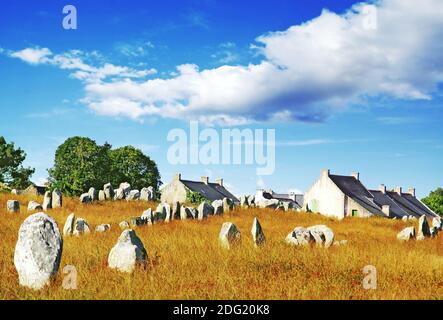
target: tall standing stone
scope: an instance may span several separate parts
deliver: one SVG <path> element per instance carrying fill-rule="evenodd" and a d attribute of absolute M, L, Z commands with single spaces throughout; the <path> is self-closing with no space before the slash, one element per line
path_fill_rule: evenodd
<path fill-rule="evenodd" d="M 414 238 L 415 238 L 415 227 L 411 226 L 404 229 L 397 234 L 397 239 L 401 241 L 408 241 Z"/>
<path fill-rule="evenodd" d="M 203 202 L 199 205 L 198 210 L 198 220 L 200 220 L 207 219 L 209 215 L 213 215 L 214 213 L 214 208 L 209 204 L 205 202 Z"/>
<path fill-rule="evenodd" d="M 427 219 L 425 215 L 423 215 L 419 218 L 418 225 L 417 240 L 422 240 L 427 237 L 430 237 L 431 235 L 430 228 Z"/>
<path fill-rule="evenodd" d="M 52 208 L 52 195 L 50 191 L 46 191 L 44 195 L 43 204 L 43 210 L 47 211 L 48 210 Z"/>
<path fill-rule="evenodd" d="M 52 193 L 52 208 L 61 208 L 62 206 L 62 201 L 63 196 L 60 190 L 58 189 L 54 189 Z"/>
<path fill-rule="evenodd" d="M 248 196 L 244 196 L 246 195 L 242 196 L 241 196 L 239 200 L 240 200 L 240 206 L 245 208 L 249 207 Z"/>
<path fill-rule="evenodd" d="M 226 249 L 230 249 L 231 247 L 236 245 L 240 243 L 241 239 L 241 234 L 240 232 L 234 224 L 230 222 L 225 222 L 222 226 L 219 236 L 219 241 L 221 246 Z"/>
<path fill-rule="evenodd" d="M 151 208 L 147 208 L 149 209 L 145 210 L 141 216 L 141 219 L 143 219 L 147 225 L 152 225 L 154 222 L 152 209 Z"/>
<path fill-rule="evenodd" d="M 114 200 L 123 200 L 125 198 L 125 194 L 123 189 L 119 188 L 119 189 L 114 190 Z"/>
<path fill-rule="evenodd" d="M 80 203 L 84 204 L 88 204 L 92 202 L 92 199 L 90 195 L 88 194 L 90 193 L 85 193 L 80 196 Z"/>
<path fill-rule="evenodd" d="M 113 269 L 117 269 L 118 271 L 130 273 L 134 271 L 135 267 L 138 265 L 146 265 L 148 259 L 148 255 L 146 250 L 141 240 L 136 234 L 134 230 L 124 230 L 120 236 L 116 244 L 111 250 L 108 257 L 108 266 Z"/>
<path fill-rule="evenodd" d="M 19 276 L 19 281 L 20 285 L 28 287 L 37 290 L 50 283 L 51 277 L 55 276 L 58 271 L 62 254 L 63 242 L 57 225 L 54 219 L 42 212 L 29 216 L 21 225 L 19 231 L 18 240 L 15 249 L 14 260 L 14 264 Z"/>
<path fill-rule="evenodd" d="M 88 192 L 88 193 L 90 197 L 92 202 L 97 201 L 98 199 L 98 193 L 95 188 L 91 187 Z"/>
<path fill-rule="evenodd" d="M 212 202 L 212 205 L 214 209 L 214 215 L 223 215 L 224 211 L 223 206 L 223 200 L 216 200 Z"/>
<path fill-rule="evenodd" d="M 103 190 L 99 190 L 98 195 L 98 201 L 100 201 L 101 202 L 106 200 L 106 198 L 105 191 Z"/>
<path fill-rule="evenodd" d="M 75 215 L 74 213 L 71 213 L 67 218 L 64 225 L 63 230 L 63 234 L 64 236 L 68 236 L 72 235 L 74 229 Z"/>
<path fill-rule="evenodd" d="M 234 202 L 230 199 L 225 197 L 223 200 L 223 208 L 224 212 L 226 212 L 233 211 L 234 207 Z"/>
<path fill-rule="evenodd" d="M 258 219 L 258 218 L 255 217 L 253 221 L 253 223 L 251 231 L 253 239 L 253 242 L 256 247 L 261 246 L 265 243 L 266 240 L 265 237 L 262 227 Z"/>
<path fill-rule="evenodd" d="M 108 200 L 113 200 L 114 198 L 114 190 L 111 184 L 112 183 L 108 183 L 104 185 L 103 190 L 105 195 L 105 199 Z"/>
<path fill-rule="evenodd" d="M 194 216 L 191 211 L 190 208 L 183 206 L 181 206 L 180 211 L 180 218 L 181 220 L 194 219 Z"/>
<path fill-rule="evenodd" d="M 122 189 L 124 194 L 124 198 L 125 198 L 130 195 L 129 194 L 131 190 L 131 186 L 128 182 L 124 182 L 120 184 L 119 189 Z"/>
<path fill-rule="evenodd" d="M 148 188 L 142 188 L 140 192 L 140 200 L 145 201 L 151 201 L 152 199 L 151 190 Z"/>
<path fill-rule="evenodd" d="M 127 194 L 126 200 L 131 201 L 139 200 L 140 198 L 140 192 L 137 190 L 131 190 L 128 195 Z"/>
<path fill-rule="evenodd" d="M 15 213 L 20 212 L 20 204 L 18 200 L 8 200 L 7 203 L 6 208 L 7 206 L 7 211 L 10 212 Z"/>
<path fill-rule="evenodd" d="M 155 220 L 169 222 L 171 218 L 171 208 L 169 204 L 167 203 L 160 203 L 157 207 L 155 211 L 160 214 L 158 215 L 157 215 Z"/>

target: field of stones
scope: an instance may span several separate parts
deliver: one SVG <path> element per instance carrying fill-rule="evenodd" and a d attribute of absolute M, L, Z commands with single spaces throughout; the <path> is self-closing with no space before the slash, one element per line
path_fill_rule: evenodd
<path fill-rule="evenodd" d="M 221 215 L 209 215 L 207 219 L 189 219 L 150 224 L 131 219 L 142 215 L 149 208 L 156 210 L 158 203 L 146 201 L 107 201 L 82 204 L 78 198 L 63 197 L 63 206 L 45 211 L 55 222 L 63 238 L 63 247 L 59 270 L 50 283 L 38 291 L 19 285 L 19 275 L 14 265 L 14 255 L 20 227 L 27 217 L 41 211 L 36 204 L 44 202 L 42 197 L 20 195 L 0 194 L 0 299 L 270 299 L 443 299 L 443 238 L 442 234 L 419 241 L 399 241 L 396 235 L 407 227 L 416 226 L 418 221 L 391 220 L 379 218 L 338 220 L 312 213 L 275 211 L 271 209 L 245 208 L 238 207 Z M 317 246 L 315 241 L 305 246 L 291 245 L 287 237 L 297 227 L 307 228 L 316 225 L 326 225 L 334 234 L 334 241 L 327 245 Z M 120 265 L 122 255 L 117 247 L 123 241 L 131 241 L 146 249 L 137 251 L 135 259 L 143 261 L 130 272 L 122 272 L 128 265 Z M 20 205 L 19 212 L 7 212 L 7 202 L 12 196 Z M 235 242 L 219 240 L 223 229 Z M 75 276 L 75 288 L 64 285 L 67 278 Z M 371 287 L 364 286 L 370 269 Z M 252 234 L 251 230 L 258 231 L 258 222 L 264 235 Z M 121 225 L 124 220 L 128 225 Z"/>

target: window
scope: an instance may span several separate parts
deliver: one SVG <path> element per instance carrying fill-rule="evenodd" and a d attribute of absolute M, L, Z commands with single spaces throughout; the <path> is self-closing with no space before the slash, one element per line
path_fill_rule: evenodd
<path fill-rule="evenodd" d="M 353 211 L 352 209 L 352 217 L 358 217 L 358 210 L 354 209 Z"/>

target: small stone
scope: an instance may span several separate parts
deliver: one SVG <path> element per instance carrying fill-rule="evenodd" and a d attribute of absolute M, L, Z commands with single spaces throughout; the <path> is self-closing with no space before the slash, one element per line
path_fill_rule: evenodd
<path fill-rule="evenodd" d="M 415 227 L 412 226 L 410 227 L 405 228 L 397 234 L 397 239 L 401 241 L 408 241 L 414 238 L 415 238 Z"/>
<path fill-rule="evenodd" d="M 258 219 L 259 218 L 254 218 L 252 227 L 251 231 L 253 239 L 253 242 L 256 247 L 264 245 L 265 241 L 266 241 L 264 233 L 262 229 L 262 227 Z"/>
<path fill-rule="evenodd" d="M 319 237 L 322 239 L 324 239 L 323 243 L 326 248 L 330 247 L 333 244 L 334 240 L 334 232 L 330 228 L 325 225 L 316 225 L 308 228 L 308 231 L 310 231 L 315 240 L 317 244 L 319 244 L 317 241 Z M 313 235 L 313 233 L 316 233 L 316 236 Z M 318 238 L 316 240 L 315 236 L 316 237 Z"/>
<path fill-rule="evenodd" d="M 171 217 L 171 208 L 169 204 L 167 203 L 160 203 L 157 207 L 155 211 L 158 213 L 155 220 L 169 222 Z"/>
<path fill-rule="evenodd" d="M 214 209 L 214 215 L 223 215 L 224 211 L 223 206 L 223 200 L 216 200 L 212 202 L 212 205 Z"/>
<path fill-rule="evenodd" d="M 117 269 L 118 271 L 130 273 L 134 271 L 137 265 L 147 265 L 148 256 L 145 248 L 141 240 L 136 234 L 134 230 L 124 230 L 120 236 L 115 246 L 111 250 L 108 257 L 108 266 L 113 269 Z"/>
<path fill-rule="evenodd" d="M 149 209 L 145 210 L 141 216 L 142 219 L 146 221 L 144 222 L 148 225 L 152 225 L 154 222 L 153 217 L 152 210 L 151 208 L 147 208 Z"/>
<path fill-rule="evenodd" d="M 71 213 L 67 218 L 64 225 L 63 230 L 63 235 L 66 236 L 72 235 L 74 229 L 75 215 L 74 213 Z"/>
<path fill-rule="evenodd" d="M 192 213 L 191 212 L 190 208 L 182 206 L 180 209 L 180 219 L 183 220 L 190 219 L 194 219 L 194 217 Z"/>
<path fill-rule="evenodd" d="M 80 203 L 87 204 L 92 203 L 92 199 L 89 194 L 90 193 L 85 193 L 80 196 Z"/>
<path fill-rule="evenodd" d="M 91 187 L 88 192 L 89 195 L 91 199 L 91 202 L 97 201 L 98 199 L 98 193 L 95 188 Z"/>
<path fill-rule="evenodd" d="M 60 190 L 56 189 L 54 189 L 52 193 L 52 207 L 53 209 L 57 208 L 61 208 L 62 206 L 62 202 L 63 196 Z"/>
<path fill-rule="evenodd" d="M 127 221 L 123 221 L 119 223 L 119 225 L 120 229 L 124 230 L 126 229 L 130 229 L 130 226 L 128 222 Z"/>
<path fill-rule="evenodd" d="M 110 224 L 101 224 L 97 226 L 96 227 L 95 231 L 101 233 L 105 232 L 110 230 L 111 226 Z"/>
<path fill-rule="evenodd" d="M 429 225 L 427 219 L 425 215 L 423 215 L 419 218 L 418 225 L 417 240 L 422 240 L 427 237 L 430 237 L 431 235 Z"/>
<path fill-rule="evenodd" d="M 140 192 L 137 190 L 131 190 L 128 195 L 127 194 L 126 200 L 131 201 L 135 201 L 140 199 Z"/>
<path fill-rule="evenodd" d="M 214 208 L 209 204 L 205 202 L 203 202 L 199 205 L 198 210 L 198 214 L 197 219 L 200 220 L 207 219 L 209 215 L 213 215 L 214 213 Z"/>
<path fill-rule="evenodd" d="M 223 200 L 223 208 L 224 212 L 226 212 L 233 211 L 234 209 L 234 202 L 230 199 L 225 197 Z"/>
<path fill-rule="evenodd" d="M 125 194 L 123 189 L 119 188 L 119 189 L 114 190 L 114 200 L 123 200 L 125 198 Z"/>
<path fill-rule="evenodd" d="M 114 191 L 111 184 L 109 183 L 108 183 L 104 185 L 103 190 L 105 194 L 105 199 L 108 200 L 113 200 L 114 198 Z"/>
<path fill-rule="evenodd" d="M 28 204 L 27 210 L 30 211 L 43 210 L 43 208 L 40 204 L 35 201 L 30 201 Z"/>
<path fill-rule="evenodd" d="M 225 222 L 222 226 L 219 236 L 219 241 L 222 247 L 226 249 L 230 249 L 231 247 L 236 245 L 240 243 L 241 239 L 241 234 L 240 232 L 234 224 L 230 222 Z"/>
<path fill-rule="evenodd" d="M 79 218 L 75 220 L 73 235 L 78 237 L 85 234 L 89 234 L 90 232 L 90 230 L 89 225 L 85 219 Z"/>
<path fill-rule="evenodd" d="M 298 246 L 306 246 L 310 244 L 314 240 L 310 232 L 305 228 L 301 227 L 297 227 L 290 233 L 289 233 L 285 240 L 287 244 Z"/>
<path fill-rule="evenodd" d="M 98 195 L 98 201 L 105 201 L 106 199 L 105 191 L 103 190 L 99 190 Z"/>
<path fill-rule="evenodd" d="M 8 200 L 7 203 L 7 211 L 9 212 L 16 213 L 20 212 L 20 204 L 18 200 Z"/>

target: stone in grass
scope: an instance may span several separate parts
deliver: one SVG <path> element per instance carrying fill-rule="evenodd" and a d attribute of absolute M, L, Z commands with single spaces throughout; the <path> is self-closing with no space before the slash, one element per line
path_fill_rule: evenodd
<path fill-rule="evenodd" d="M 199 220 L 203 220 L 208 218 L 209 215 L 213 215 L 214 213 L 214 208 L 209 204 L 205 202 L 203 202 L 199 205 L 198 210 L 198 215 L 197 219 Z"/>
<path fill-rule="evenodd" d="M 88 223 L 85 219 L 81 218 L 77 218 L 74 225 L 73 235 L 78 237 L 82 235 L 89 234 L 90 232 L 90 228 Z"/>
<path fill-rule="evenodd" d="M 47 211 L 47 210 L 52 208 L 52 195 L 50 191 L 46 191 L 44 196 L 43 203 L 43 210 Z"/>
<path fill-rule="evenodd" d="M 152 225 L 154 222 L 152 209 L 151 208 L 147 208 L 149 209 L 145 210 L 141 216 L 141 219 L 143 219 L 147 225 Z"/>
<path fill-rule="evenodd" d="M 110 230 L 111 226 L 110 224 L 101 224 L 97 226 L 96 225 L 95 231 L 101 233 L 105 232 Z"/>
<path fill-rule="evenodd" d="M 106 200 L 106 198 L 105 191 L 103 190 L 99 190 L 98 195 L 98 201 L 100 201 L 101 202 Z"/>
<path fill-rule="evenodd" d="M 20 227 L 14 255 L 14 264 L 19 276 L 19 281 L 20 285 L 28 287 L 37 290 L 42 288 L 50 283 L 51 278 L 57 274 L 61 260 L 63 244 L 62 238 L 55 220 L 44 213 L 40 212 L 29 216 L 25 220 Z"/>
<path fill-rule="evenodd" d="M 7 206 L 7 211 L 10 212 L 15 213 L 20 212 L 20 205 L 19 201 L 15 200 L 8 200 L 7 203 L 6 208 Z"/>
<path fill-rule="evenodd" d="M 42 205 L 41 205 L 35 201 L 30 201 L 28 204 L 27 210 L 30 211 L 43 210 L 43 209 Z"/>
<path fill-rule="evenodd" d="M 63 200 L 63 196 L 61 191 L 57 189 L 54 189 L 52 193 L 52 207 L 53 209 L 57 208 L 61 208 L 62 206 Z"/>
<path fill-rule="evenodd" d="M 241 241 L 241 234 L 240 232 L 234 224 L 230 222 L 225 222 L 222 226 L 221 230 L 219 234 L 219 241 L 221 246 L 226 249 L 229 249 L 234 246 L 238 245 Z"/>
<path fill-rule="evenodd" d="M 419 218 L 418 225 L 417 240 L 422 240 L 426 238 L 431 236 L 430 229 L 427 219 L 425 215 L 423 215 Z"/>
<path fill-rule="evenodd" d="M 322 245 L 327 248 L 331 246 L 334 242 L 334 232 L 330 228 L 325 225 L 317 225 L 306 228 L 311 232 L 311 234 L 317 244 L 318 245 Z M 322 241 L 322 243 L 319 242 L 320 238 Z"/>
<path fill-rule="evenodd" d="M 85 193 L 80 196 L 80 203 L 87 204 L 92 203 L 92 199 L 90 195 L 88 194 L 90 193 Z"/>
<path fill-rule="evenodd" d="M 285 240 L 285 242 L 291 245 L 296 246 L 306 246 L 313 242 L 315 240 L 314 239 L 311 234 L 306 228 L 301 227 L 297 227 L 290 233 L 289 233 Z"/>
<path fill-rule="evenodd" d="M 415 227 L 412 226 L 410 227 L 405 228 L 397 234 L 397 239 L 401 241 L 408 241 L 415 238 Z"/>
<path fill-rule="evenodd" d="M 130 226 L 128 222 L 127 221 L 123 221 L 119 223 L 119 225 L 120 229 L 124 230 L 126 229 L 130 229 Z"/>
<path fill-rule="evenodd" d="M 74 213 L 71 213 L 67 218 L 64 225 L 63 230 L 63 234 L 64 236 L 68 236 L 72 235 L 74 229 L 75 215 Z"/>
<path fill-rule="evenodd" d="M 111 250 L 108 257 L 108 265 L 110 268 L 118 270 L 118 271 L 130 273 L 134 271 L 137 265 L 147 265 L 148 255 L 144 246 L 140 238 L 136 235 L 135 231 L 130 229 L 131 230 L 124 230 L 120 236 L 115 246 Z"/>
<path fill-rule="evenodd" d="M 258 218 L 255 217 L 253 221 L 253 223 L 251 231 L 254 245 L 257 247 L 264 245 L 266 240 L 262 227 L 258 219 Z"/>

